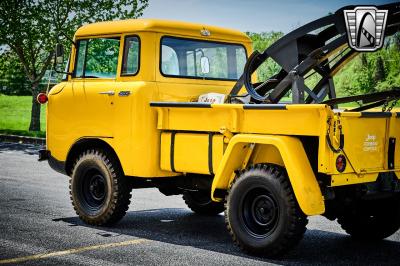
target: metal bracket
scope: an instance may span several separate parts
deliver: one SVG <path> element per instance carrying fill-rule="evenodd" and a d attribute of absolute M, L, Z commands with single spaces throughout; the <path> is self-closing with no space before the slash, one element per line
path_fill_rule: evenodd
<path fill-rule="evenodd" d="M 388 169 L 395 169 L 395 154 L 396 138 L 392 137 L 390 138 L 389 139 L 388 156 Z"/>

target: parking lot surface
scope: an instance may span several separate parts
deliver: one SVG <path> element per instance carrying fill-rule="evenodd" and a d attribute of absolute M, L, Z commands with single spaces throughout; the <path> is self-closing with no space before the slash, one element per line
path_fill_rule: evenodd
<path fill-rule="evenodd" d="M 165 197 L 155 189 L 134 190 L 131 204 L 128 214 L 117 224 L 112 227 L 100 227 L 88 226 L 79 220 L 70 203 L 68 188 L 68 178 L 53 171 L 46 162 L 37 162 L 37 154 L 38 146 L 7 143 L 0 143 L 0 264 L 12 264 L 35 265 L 39 264 L 62 265 L 229 265 L 263 265 L 267 264 L 292 265 L 319 264 L 386 264 L 399 265 L 400 245 L 400 232 L 380 243 L 363 243 L 352 241 L 337 224 L 322 217 L 311 217 L 307 232 L 300 245 L 280 260 L 272 260 L 248 256 L 234 246 L 225 228 L 223 215 L 212 217 L 205 217 L 194 214 L 185 205 L 180 196 Z"/>

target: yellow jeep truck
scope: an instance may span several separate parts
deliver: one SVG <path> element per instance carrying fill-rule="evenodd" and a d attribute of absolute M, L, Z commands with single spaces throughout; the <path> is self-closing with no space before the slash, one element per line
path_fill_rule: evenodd
<path fill-rule="evenodd" d="M 64 80 L 48 92 L 46 149 L 39 152 L 40 160 L 47 159 L 53 169 L 70 176 L 70 191 L 73 207 L 84 222 L 93 225 L 110 225 L 120 220 L 128 209 L 132 189 L 155 187 L 166 195 L 182 194 L 187 206 L 198 214 L 216 215 L 224 211 L 228 230 L 236 244 L 249 253 L 264 256 L 276 256 L 284 253 L 300 241 L 306 229 L 307 216 L 322 215 L 339 222 L 345 231 L 357 239 L 379 240 L 394 234 L 400 228 L 400 113 L 390 111 L 400 95 L 398 90 L 373 94 L 337 98 L 332 77 L 358 53 L 348 47 L 342 9 L 333 14 L 310 23 L 286 35 L 263 52 L 252 52 L 251 40 L 244 34 L 237 31 L 199 24 L 143 19 L 95 23 L 80 27 L 75 34 Z M 266 81 L 256 83 L 254 71 L 266 60 L 274 60 L 280 70 Z M 385 34 L 390 35 L 398 31 L 399 7 L 391 5 Z M 337 108 L 338 104 L 359 101 L 360 107 L 347 110 Z M 307 83 L 310 76 L 319 76 L 313 86 Z M 58 55 L 62 56 L 62 47 L 58 47 Z M 382 105 L 384 110 L 371 109 Z"/>

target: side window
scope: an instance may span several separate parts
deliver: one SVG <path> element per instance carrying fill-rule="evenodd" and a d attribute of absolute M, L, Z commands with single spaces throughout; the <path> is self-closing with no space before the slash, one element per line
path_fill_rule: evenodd
<path fill-rule="evenodd" d="M 127 37 L 125 40 L 123 58 L 121 75 L 136 75 L 139 69 L 139 61 L 140 45 L 138 37 L 131 36 L 133 37 Z"/>
<path fill-rule="evenodd" d="M 120 39 L 102 38 L 97 39 L 91 39 L 88 44 L 86 59 L 85 70 L 85 77 L 92 78 L 116 78 L 118 60 L 119 46 Z"/>
<path fill-rule="evenodd" d="M 196 67 L 195 62 L 195 52 L 193 51 L 186 51 L 186 55 L 187 69 L 187 75 L 190 76 L 196 76 L 197 65 Z"/>
<path fill-rule="evenodd" d="M 83 40 L 79 41 L 76 59 L 75 73 L 75 77 L 83 77 L 84 73 L 84 65 L 86 52 L 87 40 Z"/>
<path fill-rule="evenodd" d="M 75 70 L 75 77 L 98 78 L 116 78 L 118 59 L 119 48 L 120 38 L 95 38 L 97 39 L 80 40 L 78 46 Z"/>

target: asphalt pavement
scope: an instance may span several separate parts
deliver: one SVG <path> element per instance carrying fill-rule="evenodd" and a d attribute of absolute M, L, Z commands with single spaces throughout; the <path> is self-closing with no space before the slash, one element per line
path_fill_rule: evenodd
<path fill-rule="evenodd" d="M 37 162 L 38 146 L 22 144 L 0 143 L 0 263 L 31 265 L 187 265 L 263 265 L 268 264 L 291 265 L 320 264 L 353 264 L 371 265 L 385 264 L 400 265 L 400 232 L 379 243 L 365 243 L 353 241 L 337 224 L 322 217 L 311 217 L 307 232 L 301 244 L 280 260 L 272 260 L 254 257 L 242 253 L 232 242 L 225 228 L 223 216 L 205 217 L 194 214 L 185 205 L 180 196 L 165 197 L 155 189 L 146 189 L 134 190 L 131 204 L 128 214 L 117 224 L 109 228 L 89 226 L 79 220 L 70 203 L 68 188 L 68 178 L 52 170 L 46 162 Z"/>

